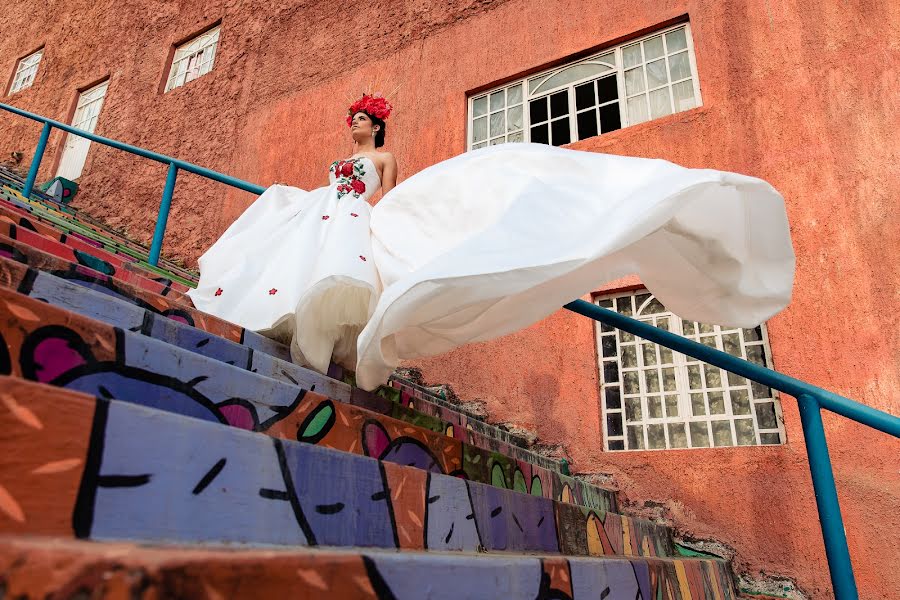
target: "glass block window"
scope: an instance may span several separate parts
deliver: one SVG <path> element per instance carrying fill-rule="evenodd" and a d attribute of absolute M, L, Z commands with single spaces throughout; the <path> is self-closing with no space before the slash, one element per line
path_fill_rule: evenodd
<path fill-rule="evenodd" d="M 209 72 L 213 68 L 219 37 L 220 28 L 217 26 L 176 48 L 175 53 L 165 89 L 166 92 L 183 85 Z"/>
<path fill-rule="evenodd" d="M 39 65 L 45 50 L 41 49 L 22 59 L 18 62 L 9 93 L 12 94 L 30 87 L 33 83 L 37 73 Z"/>
<path fill-rule="evenodd" d="M 598 323 L 598 349 L 605 448 L 609 450 L 644 450 L 781 444 L 784 440 L 780 404 L 774 390 L 708 364 L 696 360 L 623 331 Z M 751 329 L 734 329 L 682 320 L 667 309 L 647 291 L 613 295 L 596 301 L 599 305 L 646 323 L 665 329 L 763 366 L 771 367 L 771 357 L 764 325 Z"/>
<path fill-rule="evenodd" d="M 475 149 L 499 143 L 525 141 L 559 146 L 695 107 L 700 105 L 700 94 L 689 24 L 682 24 L 597 54 L 471 97 L 469 101 L 468 148 Z"/>

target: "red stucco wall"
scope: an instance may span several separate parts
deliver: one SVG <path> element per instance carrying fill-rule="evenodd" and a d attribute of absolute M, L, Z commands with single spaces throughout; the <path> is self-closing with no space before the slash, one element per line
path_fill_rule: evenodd
<path fill-rule="evenodd" d="M 900 5 L 888 2 L 772 2 L 611 0 L 604 3 L 572 1 L 377 0 L 348 7 L 320 1 L 293 6 L 256 2 L 211 2 L 193 12 L 158 3 L 147 9 L 105 1 L 69 1 L 47 14 L 44 3 L 20 2 L 0 15 L 0 72 L 11 73 L 16 59 L 45 43 L 46 51 L 35 86 L 4 101 L 50 116 L 67 119 L 78 89 L 109 75 L 110 87 L 96 132 L 190 160 L 264 185 L 277 180 L 307 187 L 323 184 L 327 163 L 352 151 L 341 118 L 347 99 L 378 79 L 383 92 L 399 86 L 386 147 L 398 157 L 402 177 L 465 150 L 466 93 L 689 14 L 703 98 L 701 108 L 580 142 L 580 149 L 669 159 L 685 166 L 727 169 L 766 178 L 786 196 L 798 260 L 797 281 L 792 306 L 768 324 L 777 369 L 896 414 L 900 413 L 900 321 L 896 315 L 900 282 L 900 218 L 898 212 L 900 88 Z M 450 383 L 462 397 L 486 399 L 492 418 L 534 429 L 545 442 L 563 444 L 578 472 L 610 474 L 633 503 L 665 502 L 676 525 L 697 538 L 714 538 L 736 549 L 738 570 L 790 575 L 812 599 L 831 595 L 795 401 L 782 397 L 788 444 L 782 447 L 619 453 L 602 452 L 593 324 L 562 311 L 526 331 L 492 343 L 470 346 L 436 359 L 416 361 L 429 381 Z M 900 442 L 826 415 L 826 426 L 862 598 L 900 598 L 900 583 L 890 567 L 900 561 L 896 531 L 900 528 Z M 94 146 L 75 203 L 148 241 L 165 169 Z M 253 198 L 185 175 L 177 188 L 164 252 L 193 261 Z M 158 94 L 171 44 L 221 19 L 220 44 L 213 73 L 168 94 Z M 0 155 L 34 148 L 38 127 L 0 115 Z M 58 157 L 62 136 L 55 134 L 47 157 Z"/>

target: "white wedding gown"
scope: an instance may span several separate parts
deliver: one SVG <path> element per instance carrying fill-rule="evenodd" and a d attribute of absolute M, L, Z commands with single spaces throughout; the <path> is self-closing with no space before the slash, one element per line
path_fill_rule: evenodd
<path fill-rule="evenodd" d="M 372 161 L 361 158 L 366 192 L 358 198 L 346 194 L 340 201 L 332 165 L 332 186 L 310 192 L 279 186 L 268 189 L 201 259 L 201 286 L 190 295 L 199 308 L 250 328 L 292 340 L 294 358 L 324 372 L 332 351 L 336 362 L 356 370 L 357 384 L 366 390 L 382 385 L 401 360 L 438 354 L 467 343 L 488 340 L 522 329 L 607 281 L 634 273 L 671 310 L 685 319 L 743 327 L 756 326 L 789 303 L 794 273 L 794 258 L 783 199 L 768 183 L 756 178 L 721 171 L 688 169 L 664 161 L 581 152 L 534 144 L 507 144 L 469 152 L 425 169 L 394 188 L 370 211 L 365 201 L 378 184 Z M 277 303 L 265 293 L 276 286 L 280 295 Z M 323 229 L 320 213 L 332 216 Z"/>

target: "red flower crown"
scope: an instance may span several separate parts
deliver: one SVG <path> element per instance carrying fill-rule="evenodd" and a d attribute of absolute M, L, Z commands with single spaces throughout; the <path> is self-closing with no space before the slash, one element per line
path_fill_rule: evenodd
<path fill-rule="evenodd" d="M 366 113 L 371 116 L 385 121 L 390 115 L 393 107 L 384 97 L 377 93 L 371 95 L 365 94 L 348 108 L 347 125 L 351 127 L 353 115 L 361 111 Z"/>

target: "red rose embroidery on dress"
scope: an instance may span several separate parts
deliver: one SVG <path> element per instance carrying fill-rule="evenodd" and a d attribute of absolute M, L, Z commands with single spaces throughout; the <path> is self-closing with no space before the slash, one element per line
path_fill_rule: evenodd
<path fill-rule="evenodd" d="M 353 217 L 358 217 L 359 215 L 355 213 L 351 213 L 349 214 Z"/>
<path fill-rule="evenodd" d="M 274 295 L 276 294 L 278 290 L 275 288 L 273 288 L 268 291 L 269 295 Z"/>
<path fill-rule="evenodd" d="M 323 215 L 322 218 L 322 220 L 327 220 L 331 217 L 328 215 Z"/>
<path fill-rule="evenodd" d="M 223 289 L 222 288 L 218 288 L 214 294 L 217 297 L 222 295 L 223 291 Z"/>
<path fill-rule="evenodd" d="M 366 187 L 363 181 L 359 179 L 354 179 L 351 185 L 354 191 L 360 194 L 364 193 L 366 191 Z"/>
<path fill-rule="evenodd" d="M 363 261 L 365 262 L 367 259 L 362 255 L 360 255 L 359 258 Z"/>
<path fill-rule="evenodd" d="M 343 176 L 348 177 L 353 174 L 353 164 L 350 162 L 345 162 L 340 165 L 340 174 Z"/>

